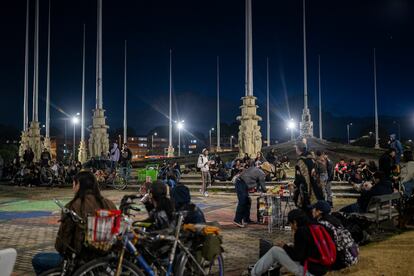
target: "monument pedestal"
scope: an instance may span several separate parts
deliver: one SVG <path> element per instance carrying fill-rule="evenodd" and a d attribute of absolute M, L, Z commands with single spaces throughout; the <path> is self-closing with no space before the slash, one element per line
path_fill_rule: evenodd
<path fill-rule="evenodd" d="M 86 162 L 87 160 L 87 149 L 86 142 L 83 140 L 81 140 L 79 146 L 78 157 L 78 161 L 82 164 Z"/>
<path fill-rule="evenodd" d="M 40 160 L 40 156 L 42 151 L 42 146 L 40 132 L 40 127 L 39 122 L 35 121 L 32 121 L 29 128 L 28 140 L 29 142 L 29 147 L 31 147 L 34 153 L 34 162 L 36 162 Z"/>
<path fill-rule="evenodd" d="M 89 149 L 90 157 L 100 157 L 102 153 L 106 154 L 109 150 L 109 142 L 107 130 L 109 128 L 105 122 L 106 117 L 104 115 L 105 110 L 101 109 L 94 109 L 93 120 L 91 130 L 89 141 Z"/>
<path fill-rule="evenodd" d="M 239 144 L 239 156 L 242 157 L 247 153 L 251 158 L 255 158 L 256 154 L 261 151 L 262 147 L 262 137 L 260 129 L 258 122 L 263 119 L 257 115 L 257 109 L 258 107 L 255 102 L 257 97 L 251 96 L 246 96 L 242 98 L 243 103 L 240 107 L 241 111 L 241 115 L 236 118 L 240 122 L 238 138 Z"/>
<path fill-rule="evenodd" d="M 21 137 L 19 149 L 19 156 L 22 160 L 25 151 L 29 146 L 29 140 L 28 131 L 22 131 L 21 133 Z"/>
<path fill-rule="evenodd" d="M 51 142 L 49 137 L 45 137 L 43 143 L 43 149 L 47 149 L 47 150 L 52 156 L 51 149 Z"/>
<path fill-rule="evenodd" d="M 311 117 L 310 112 L 308 108 L 304 108 L 306 109 L 303 109 L 302 117 L 302 121 L 300 123 L 300 137 L 303 138 L 309 138 L 313 137 L 313 122 L 311 121 Z"/>

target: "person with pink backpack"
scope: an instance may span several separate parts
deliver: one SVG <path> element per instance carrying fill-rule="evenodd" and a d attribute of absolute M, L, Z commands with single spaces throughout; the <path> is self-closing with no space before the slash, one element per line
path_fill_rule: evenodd
<path fill-rule="evenodd" d="M 312 222 L 303 210 L 296 209 L 289 212 L 288 217 L 288 221 L 294 234 L 294 240 L 293 245 L 289 245 L 282 242 L 277 243 L 277 245 L 272 247 L 263 257 L 258 260 L 251 271 L 251 276 L 259 276 L 267 272 L 270 268 L 280 266 L 297 276 L 323 275 L 327 273 L 336 260 L 336 247 L 332 238 L 332 234 L 323 226 Z"/>

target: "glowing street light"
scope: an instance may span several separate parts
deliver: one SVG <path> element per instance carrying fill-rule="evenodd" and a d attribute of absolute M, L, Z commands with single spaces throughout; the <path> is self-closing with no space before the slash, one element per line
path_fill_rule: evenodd
<path fill-rule="evenodd" d="M 153 152 L 154 146 L 154 136 L 157 136 L 158 135 L 157 132 L 155 132 L 150 136 L 152 137 L 151 142 L 151 148 Z"/>
<path fill-rule="evenodd" d="M 80 121 L 79 117 L 80 113 L 78 113 L 74 116 L 73 116 L 71 120 L 73 124 L 73 160 L 77 159 L 76 158 L 76 126 Z"/>
<path fill-rule="evenodd" d="M 178 132 L 178 155 L 180 158 L 181 154 L 181 131 L 184 127 L 184 120 L 180 120 L 182 121 L 174 122 L 177 124 Z"/>
<path fill-rule="evenodd" d="M 230 137 L 230 150 L 234 149 L 233 148 L 233 146 L 232 142 L 234 138 L 234 137 L 232 134 Z"/>
<path fill-rule="evenodd" d="M 296 129 L 296 125 L 297 125 L 295 121 L 292 119 L 294 118 L 290 119 L 287 123 L 287 129 L 291 131 L 291 141 L 294 141 L 294 132 Z"/>

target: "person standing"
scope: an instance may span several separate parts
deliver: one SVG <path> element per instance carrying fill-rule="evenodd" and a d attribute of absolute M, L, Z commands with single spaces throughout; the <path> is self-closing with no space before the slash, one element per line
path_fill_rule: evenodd
<path fill-rule="evenodd" d="M 295 169 L 295 179 L 293 184 L 295 188 L 294 197 L 295 204 L 300 208 L 308 212 L 308 206 L 317 202 L 317 200 L 324 200 L 324 195 L 322 189 L 318 184 L 316 180 L 316 163 L 312 156 L 307 150 L 307 146 L 302 140 L 296 141 L 296 152 L 299 157 L 296 164 Z"/>
<path fill-rule="evenodd" d="M 23 157 L 24 162 L 26 165 L 27 166 L 31 164 L 33 162 L 34 158 L 34 154 L 33 150 L 29 147 L 29 148 L 25 150 Z"/>
<path fill-rule="evenodd" d="M 132 154 L 131 150 L 128 147 L 126 143 L 124 143 L 121 154 L 120 158 L 121 172 L 123 176 L 127 179 L 129 178 L 131 166 Z"/>
<path fill-rule="evenodd" d="M 324 153 L 324 157 L 326 161 L 328 178 L 325 188 L 326 200 L 330 205 L 332 207 L 333 207 L 333 203 L 332 186 L 332 182 L 334 178 L 334 166 L 332 161 L 326 153 Z"/>
<path fill-rule="evenodd" d="M 110 151 L 111 170 L 112 171 L 114 171 L 116 169 L 118 161 L 119 161 L 120 157 L 120 151 L 116 142 L 114 142 L 112 147 Z"/>
<path fill-rule="evenodd" d="M 208 188 L 211 184 L 210 165 L 214 162 L 209 160 L 209 152 L 205 147 L 202 151 L 202 154 L 200 154 L 198 159 L 197 166 L 201 171 L 202 179 L 202 186 L 200 190 L 200 192 L 203 196 L 208 197 L 207 186 Z"/>
<path fill-rule="evenodd" d="M 236 194 L 237 192 L 238 203 L 235 216 L 233 223 L 240 228 L 244 228 L 246 224 L 250 224 L 254 222 L 250 218 L 251 201 L 251 197 L 249 195 L 249 189 L 257 188 L 256 189 L 264 194 L 267 191 L 265 183 L 266 176 L 272 172 L 272 166 L 267 161 L 260 166 L 260 168 L 256 167 L 252 164 L 240 174 L 240 176 L 236 179 L 235 184 Z"/>
<path fill-rule="evenodd" d="M 403 148 L 400 141 L 397 139 L 395 134 L 391 134 L 389 144 L 391 149 L 394 149 L 396 153 L 395 158 L 395 164 L 398 165 L 400 164 L 401 158 L 403 154 Z"/>
<path fill-rule="evenodd" d="M 327 188 L 326 188 L 328 180 L 327 161 L 324 154 L 320 151 L 316 151 L 316 166 L 318 186 L 320 186 L 322 189 L 324 197 L 324 199 L 328 201 L 327 199 L 328 195 Z M 331 203 L 329 204 L 332 204 L 332 199 L 330 199 Z"/>

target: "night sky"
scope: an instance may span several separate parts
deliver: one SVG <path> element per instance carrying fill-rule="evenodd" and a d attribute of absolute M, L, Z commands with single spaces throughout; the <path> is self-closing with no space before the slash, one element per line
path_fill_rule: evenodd
<path fill-rule="evenodd" d="M 169 49 L 173 48 L 173 63 L 174 119 L 185 119 L 187 129 L 205 132 L 216 123 L 216 56 L 220 56 L 221 67 L 222 121 L 231 123 L 239 113 L 240 99 L 244 94 L 244 0 L 176 1 L 115 1 L 103 0 L 103 88 L 104 106 L 110 128 L 122 127 L 124 40 L 128 40 L 128 106 L 129 125 L 139 133 L 146 133 L 155 126 L 167 124 L 168 104 L 168 63 Z M 383 116 L 412 116 L 414 96 L 412 82 L 414 74 L 414 5 L 408 0 L 307 0 L 308 71 L 310 104 L 317 134 L 317 55 L 321 54 L 323 106 L 324 112 L 340 117 L 365 117 L 373 115 L 373 48 L 377 47 L 379 114 Z M 287 105 L 293 117 L 299 120 L 303 103 L 302 0 L 253 0 L 254 95 L 259 99 L 259 114 L 265 119 L 266 71 L 266 56 L 270 58 L 270 71 L 272 124 L 280 126 L 289 117 Z M 81 111 L 82 27 L 86 23 L 87 35 L 87 49 L 86 88 L 87 98 L 86 119 L 91 118 L 95 95 L 96 19 L 96 0 L 52 0 L 51 29 L 51 102 L 69 115 Z M 0 32 L 2 38 L 0 56 L 0 123 L 14 125 L 21 128 L 22 120 L 26 0 L 3 1 L 0 11 Z M 48 0 L 40 0 L 40 63 L 39 110 L 40 122 L 45 118 L 47 27 Z M 51 125 L 60 128 L 65 115 L 52 108 Z M 32 91 L 33 45 L 30 41 L 30 95 Z M 273 127 L 272 138 L 287 134 L 285 128 Z M 34 26 L 34 0 L 31 0 L 31 40 Z"/>

